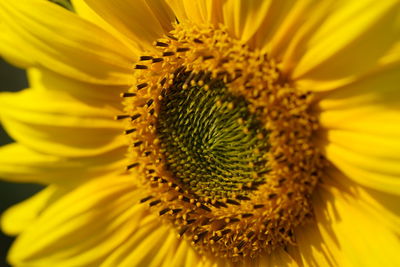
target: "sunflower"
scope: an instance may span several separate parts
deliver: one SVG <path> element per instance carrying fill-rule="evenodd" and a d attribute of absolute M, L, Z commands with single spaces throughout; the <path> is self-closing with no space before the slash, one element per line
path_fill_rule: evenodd
<path fill-rule="evenodd" d="M 400 133 L 399 129 L 400 35 L 400 2 L 396 0 L 378 1 L 312 0 L 286 1 L 188 0 L 97 0 L 73 1 L 74 13 L 45 0 L 0 1 L 1 31 L 0 53 L 7 60 L 27 70 L 30 88 L 17 93 L 1 93 L 0 98 L 0 118 L 4 127 L 16 142 L 0 149 L 0 176 L 13 182 L 34 182 L 46 185 L 45 189 L 29 199 L 11 208 L 2 215 L 1 226 L 5 233 L 18 236 L 9 253 L 8 261 L 15 266 L 399 266 Z"/>

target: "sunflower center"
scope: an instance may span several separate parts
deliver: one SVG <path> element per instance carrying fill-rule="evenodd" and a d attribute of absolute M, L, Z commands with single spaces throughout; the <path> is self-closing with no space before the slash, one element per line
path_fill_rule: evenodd
<path fill-rule="evenodd" d="M 242 190 L 242 186 L 250 182 L 261 183 L 264 179 L 260 174 L 267 172 L 265 155 L 268 150 L 266 137 L 268 132 L 262 128 L 261 123 L 248 109 L 244 98 L 236 96 L 229 92 L 224 81 L 210 78 L 210 73 L 200 73 L 197 77 L 202 79 L 202 87 L 194 83 L 183 89 L 185 82 L 193 73 L 189 71 L 183 71 L 173 79 L 173 83 L 169 88 L 165 98 L 160 101 L 159 117 L 157 121 L 157 133 L 161 141 L 161 146 L 166 162 L 167 167 L 186 189 L 197 196 L 206 197 L 231 197 L 233 193 L 237 193 Z"/>
<path fill-rule="evenodd" d="M 310 197 L 321 175 L 324 160 L 311 141 L 314 132 L 318 127 L 318 121 L 307 111 L 312 99 L 312 93 L 295 89 L 281 71 L 276 62 L 266 54 L 251 49 L 231 36 L 223 29 L 212 26 L 201 26 L 189 24 L 177 24 L 170 34 L 156 41 L 154 51 L 140 57 L 134 72 L 135 86 L 123 94 L 126 114 L 117 117 L 126 120 L 126 133 L 131 144 L 128 155 L 131 162 L 127 169 L 136 171 L 139 175 L 134 176 L 143 186 L 144 197 L 141 201 L 176 228 L 179 237 L 188 239 L 200 253 L 233 259 L 258 256 L 262 253 L 270 253 L 277 247 L 294 244 L 294 229 L 312 216 Z"/>

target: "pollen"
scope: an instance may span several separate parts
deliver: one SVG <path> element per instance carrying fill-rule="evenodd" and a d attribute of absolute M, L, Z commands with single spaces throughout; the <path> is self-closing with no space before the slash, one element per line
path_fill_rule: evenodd
<path fill-rule="evenodd" d="M 199 253 L 235 260 L 255 257 L 263 253 L 272 253 L 275 248 L 296 244 L 294 232 L 298 226 L 310 221 L 313 213 L 310 202 L 311 195 L 320 178 L 325 161 L 321 154 L 311 142 L 312 135 L 318 127 L 318 120 L 307 110 L 313 98 L 312 92 L 297 90 L 280 70 L 277 62 L 266 54 L 250 49 L 228 34 L 225 29 L 213 26 L 200 26 L 189 24 L 176 24 L 174 30 L 154 43 L 156 50 L 142 56 L 134 68 L 135 85 L 123 94 L 126 114 L 117 117 L 126 121 L 126 132 L 130 145 L 128 156 L 131 162 L 127 169 L 140 174 L 133 179 L 138 179 L 147 195 L 140 202 L 166 222 L 176 228 L 178 238 L 186 239 Z"/>

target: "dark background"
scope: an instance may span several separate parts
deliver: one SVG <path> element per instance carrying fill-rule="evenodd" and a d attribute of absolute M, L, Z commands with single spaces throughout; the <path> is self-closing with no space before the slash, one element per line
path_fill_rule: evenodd
<path fill-rule="evenodd" d="M 27 198 L 40 190 L 40 186 L 28 184 L 17 184 L 3 181 L 0 176 L 0 214 L 6 209 L 12 205 L 17 203 Z M 0 91 L 18 91 L 27 87 L 27 82 L 25 72 L 10 65 L 0 58 Z M 7 236 L 0 232 L 0 267 L 4 266 L 8 266 L 5 260 L 8 249 L 13 239 L 13 238 Z M 3 129 L 0 122 L 0 146 L 12 142 L 12 140 Z"/>

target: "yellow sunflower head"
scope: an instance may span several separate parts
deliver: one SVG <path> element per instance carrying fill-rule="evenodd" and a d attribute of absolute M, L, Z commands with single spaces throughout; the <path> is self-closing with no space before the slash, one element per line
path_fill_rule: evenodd
<path fill-rule="evenodd" d="M 378 1 L 327 1 L 149 0 L 77 0 L 72 2 L 36 0 L 13 1 L 5 0 L 0 3 L 0 54 L 11 62 L 27 69 L 31 88 L 18 93 L 0 94 L 0 118 L 5 128 L 17 142 L 0 149 L 0 176 L 13 181 L 38 182 L 49 186 L 36 196 L 8 210 L 2 217 L 2 228 L 7 234 L 19 235 L 9 253 L 9 261 L 16 266 L 378 266 L 397 266 L 400 262 L 397 252 L 399 248 L 400 140 L 399 122 L 400 2 L 396 0 Z"/>

